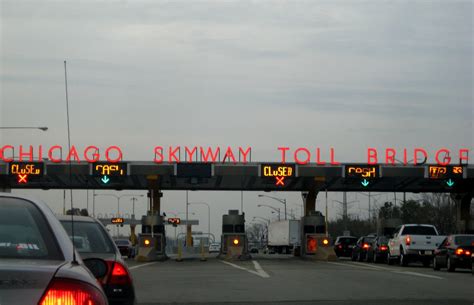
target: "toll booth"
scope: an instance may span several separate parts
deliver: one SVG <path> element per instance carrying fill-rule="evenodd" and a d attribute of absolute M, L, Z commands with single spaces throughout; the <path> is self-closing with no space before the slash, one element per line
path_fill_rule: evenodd
<path fill-rule="evenodd" d="M 147 261 L 167 259 L 165 250 L 166 246 L 165 229 L 164 220 L 162 216 L 158 215 L 153 215 L 152 216 L 150 212 L 149 215 L 143 216 L 141 220 L 142 229 L 139 235 L 138 240 L 138 255 L 134 258 L 138 261 Z"/>
<path fill-rule="evenodd" d="M 306 216 L 302 217 L 301 226 L 301 256 L 306 257 L 313 257 L 326 260 L 335 258 L 335 254 L 332 245 L 331 238 L 326 235 L 325 217 L 318 211 L 312 211 Z"/>
<path fill-rule="evenodd" d="M 246 234 L 245 229 L 245 214 L 239 214 L 239 210 L 229 210 L 228 214 L 223 215 L 222 227 L 221 246 L 220 255 L 229 258 L 235 258 L 242 259 L 249 258 L 248 243 Z"/>

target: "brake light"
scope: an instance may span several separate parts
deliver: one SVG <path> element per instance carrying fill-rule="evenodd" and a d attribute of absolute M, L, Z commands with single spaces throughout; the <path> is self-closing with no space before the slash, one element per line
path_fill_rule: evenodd
<path fill-rule="evenodd" d="M 456 254 L 457 255 L 462 255 L 464 253 L 464 249 L 460 248 L 458 248 L 458 250 L 457 248 L 455 252 Z"/>
<path fill-rule="evenodd" d="M 107 284 L 119 285 L 123 285 L 130 284 L 131 282 L 131 278 L 127 269 L 125 266 L 118 262 L 111 261 L 107 261 L 109 268 L 110 272 L 108 277 Z"/>
<path fill-rule="evenodd" d="M 388 250 L 388 247 L 386 246 L 381 246 L 380 245 L 379 250 L 384 251 Z"/>
<path fill-rule="evenodd" d="M 69 279 L 59 278 L 54 278 L 38 304 L 41 305 L 100 305 L 106 305 L 107 301 L 101 292 L 93 286 L 83 282 Z"/>
<path fill-rule="evenodd" d="M 363 249 L 368 249 L 369 248 L 369 244 L 365 243 L 363 245 Z"/>
<path fill-rule="evenodd" d="M 470 256 L 471 254 L 472 253 L 468 250 L 466 250 L 465 253 L 465 255 Z"/>
<path fill-rule="evenodd" d="M 409 246 L 411 243 L 411 239 L 409 235 L 407 237 L 406 235 L 405 242 L 406 246 Z"/>
<path fill-rule="evenodd" d="M 342 249 L 342 245 L 338 245 L 338 248 L 341 249 Z"/>

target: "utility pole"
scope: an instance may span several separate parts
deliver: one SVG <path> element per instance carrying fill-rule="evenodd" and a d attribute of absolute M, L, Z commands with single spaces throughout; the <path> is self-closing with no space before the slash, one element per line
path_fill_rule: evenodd
<path fill-rule="evenodd" d="M 347 221 L 348 217 L 347 200 L 346 192 L 343 192 L 343 214 L 344 230 L 347 230 Z"/>

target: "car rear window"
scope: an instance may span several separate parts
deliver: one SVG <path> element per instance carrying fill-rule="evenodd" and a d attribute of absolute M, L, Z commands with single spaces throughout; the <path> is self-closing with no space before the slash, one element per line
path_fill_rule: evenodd
<path fill-rule="evenodd" d="M 115 244 L 118 245 L 129 245 L 129 242 L 126 240 L 115 240 Z"/>
<path fill-rule="evenodd" d="M 427 226 L 406 226 L 403 231 L 403 235 L 408 235 L 406 234 L 413 235 L 437 235 L 436 230 L 433 228 L 435 227 Z"/>
<path fill-rule="evenodd" d="M 31 202 L 23 199 L 4 197 L 0 197 L 0 258 L 39 259 L 62 260 L 64 258 L 58 246 L 57 241 L 42 212 Z"/>
<path fill-rule="evenodd" d="M 74 241 L 76 248 L 79 253 L 115 253 L 115 248 L 110 238 L 103 228 L 97 223 L 93 222 L 88 222 L 80 221 L 74 222 L 74 238 L 72 238 L 72 228 L 70 220 L 61 220 L 62 225 L 66 230 L 72 241 Z"/>
<path fill-rule="evenodd" d="M 474 235 L 470 236 L 456 236 L 455 239 L 455 243 L 462 246 L 469 246 L 474 245 Z"/>
<path fill-rule="evenodd" d="M 384 236 L 382 236 L 378 238 L 378 242 L 381 243 L 388 243 L 388 238 Z"/>
<path fill-rule="evenodd" d="M 339 238 L 339 242 L 341 243 L 348 244 L 355 244 L 357 240 L 356 238 L 345 237 L 343 238 Z"/>

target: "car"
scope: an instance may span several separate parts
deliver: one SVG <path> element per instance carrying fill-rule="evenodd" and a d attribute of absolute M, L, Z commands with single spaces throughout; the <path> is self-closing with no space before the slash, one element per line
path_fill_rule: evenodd
<path fill-rule="evenodd" d="M 334 246 L 334 250 L 336 254 L 337 257 L 351 257 L 353 248 L 357 242 L 357 238 L 352 236 L 338 236 L 335 241 Z"/>
<path fill-rule="evenodd" d="M 108 274 L 99 280 L 104 290 L 110 305 L 130 305 L 136 303 L 135 291 L 132 278 L 127 266 L 122 257 L 120 251 L 109 234 L 106 229 L 100 221 L 92 217 L 84 216 L 74 216 L 74 229 L 72 225 L 71 216 L 57 216 L 61 223 L 68 233 L 71 239 L 78 240 L 79 236 L 87 246 L 76 249 L 83 258 L 100 258 L 106 261 L 108 266 Z"/>
<path fill-rule="evenodd" d="M 370 247 L 371 243 L 375 238 L 375 236 L 371 235 L 367 236 L 364 236 L 359 238 L 359 239 L 356 243 L 352 251 L 351 257 L 352 261 L 361 261 L 365 260 L 368 251 Z"/>
<path fill-rule="evenodd" d="M 107 264 L 101 259 L 82 260 L 78 254 L 64 229 L 54 215 L 50 208 L 42 201 L 22 196 L 4 193 L 0 193 L 0 277 L 1 281 L 0 296 L 0 304 L 90 304 L 107 305 L 106 295 L 95 277 L 99 278 L 105 275 L 107 270 Z"/>
<path fill-rule="evenodd" d="M 378 236 L 371 242 L 367 252 L 366 261 L 368 262 L 372 262 L 376 263 L 385 261 L 387 257 L 388 250 L 388 246 L 389 238 L 385 236 Z"/>
<path fill-rule="evenodd" d="M 456 234 L 447 236 L 440 246 L 434 250 L 433 263 L 433 270 L 439 270 L 446 267 L 448 272 L 454 272 L 456 268 L 461 268 L 472 269 L 472 263 L 471 259 L 474 249 L 474 235 L 460 234 Z"/>
<path fill-rule="evenodd" d="M 389 241 L 389 251 L 387 254 L 387 263 L 391 264 L 398 259 L 400 266 L 407 266 L 410 262 L 417 261 L 421 261 L 426 268 L 430 265 L 432 256 L 434 251 L 442 242 L 446 236 L 440 236 L 435 226 L 428 224 L 405 224 L 396 228 L 393 237 Z"/>
<path fill-rule="evenodd" d="M 253 246 L 250 250 L 250 253 L 256 254 L 260 253 L 259 252 L 258 248 L 254 247 Z"/>
<path fill-rule="evenodd" d="M 220 252 L 220 243 L 211 243 L 209 246 L 209 253 L 216 253 Z"/>
<path fill-rule="evenodd" d="M 133 258 L 135 255 L 134 250 L 135 250 L 130 240 L 126 239 L 115 239 L 114 241 L 120 252 L 122 256 L 125 256 L 129 258 Z"/>

